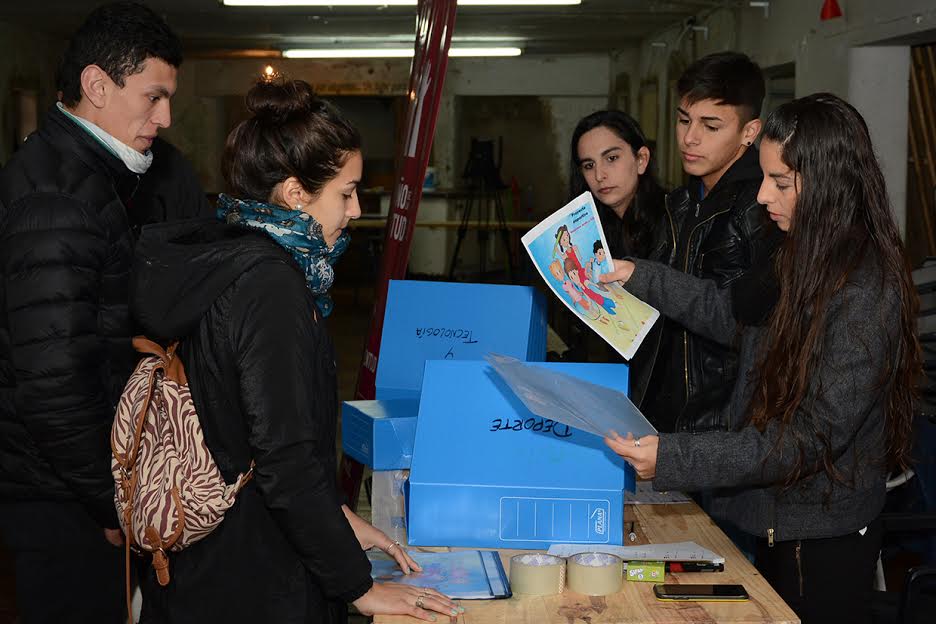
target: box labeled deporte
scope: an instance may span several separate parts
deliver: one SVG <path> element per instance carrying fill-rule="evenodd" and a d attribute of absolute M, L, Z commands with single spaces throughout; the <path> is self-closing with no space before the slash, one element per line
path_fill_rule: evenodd
<path fill-rule="evenodd" d="M 398 470 L 409 469 L 412 457 L 419 403 L 418 399 L 393 399 L 381 400 L 345 401 L 342 406 L 342 447 L 344 452 L 355 460 L 376 470 Z"/>
<path fill-rule="evenodd" d="M 539 417 L 528 411 L 485 361 L 429 361 L 426 365 L 410 478 L 407 487 L 407 527 L 410 546 L 455 546 L 522 549 L 547 549 L 552 543 L 622 544 L 624 490 L 634 491 L 634 471 L 605 445 L 600 437 Z M 628 367 L 623 364 L 535 363 L 540 366 L 626 393 L 628 388 Z"/>
<path fill-rule="evenodd" d="M 546 354 L 546 306 L 543 294 L 529 286 L 401 280 L 390 280 L 376 375 L 376 399 L 419 398 L 422 385 L 424 365 L 427 360 L 481 360 L 488 352 L 496 352 L 525 361 L 544 361 Z"/>

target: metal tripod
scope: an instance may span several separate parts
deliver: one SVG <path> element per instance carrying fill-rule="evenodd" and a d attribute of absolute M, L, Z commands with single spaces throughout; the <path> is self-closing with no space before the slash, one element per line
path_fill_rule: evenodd
<path fill-rule="evenodd" d="M 455 269 L 463 241 L 470 227 L 473 213 L 475 217 L 479 252 L 479 267 L 480 279 L 483 279 L 486 272 L 487 243 L 491 232 L 497 230 L 501 235 L 507 260 L 508 281 L 513 282 L 513 261 L 510 234 L 507 226 L 500 192 L 507 188 L 500 179 L 499 171 L 500 165 L 494 163 L 493 150 L 494 142 L 472 138 L 470 155 L 463 176 L 468 182 L 469 195 L 459 225 L 448 276 L 449 280 L 454 280 Z M 491 221 L 491 204 L 493 204 L 495 222 Z"/>

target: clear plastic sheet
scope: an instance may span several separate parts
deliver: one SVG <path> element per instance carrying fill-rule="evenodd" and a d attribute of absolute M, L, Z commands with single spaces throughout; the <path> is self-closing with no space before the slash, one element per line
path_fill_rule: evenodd
<path fill-rule="evenodd" d="M 485 358 L 498 375 L 532 413 L 602 437 L 613 431 L 623 436 L 630 432 L 636 437 L 657 434 L 656 430 L 626 395 L 618 391 L 590 383 L 562 373 L 522 362 L 514 358 L 492 353 Z"/>

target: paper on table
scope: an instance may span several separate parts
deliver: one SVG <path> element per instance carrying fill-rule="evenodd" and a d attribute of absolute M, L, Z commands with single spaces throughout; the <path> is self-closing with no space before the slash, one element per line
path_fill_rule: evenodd
<path fill-rule="evenodd" d="M 637 481 L 635 492 L 625 492 L 625 504 L 675 504 L 688 502 L 692 500 L 689 496 L 682 492 L 676 491 L 658 492 L 653 489 L 650 481 Z"/>
<path fill-rule="evenodd" d="M 420 587 L 430 587 L 456 599 L 486 599 L 510 597 L 510 591 L 497 551 L 485 551 L 472 550 L 452 552 L 425 552 L 409 551 L 410 556 L 423 568 L 422 572 L 403 575 L 396 561 L 375 553 L 367 553 L 371 563 L 371 576 L 375 581 L 399 583 Z"/>
<path fill-rule="evenodd" d="M 556 544 L 549 547 L 548 554 L 556 556 L 567 557 L 584 552 L 593 552 L 597 551 L 616 555 L 627 561 L 703 561 L 724 564 L 725 558 L 692 542 L 680 542 L 665 544 L 649 544 L 637 546 L 626 546 L 566 544 Z"/>
<path fill-rule="evenodd" d="M 522 362 L 514 358 L 491 353 L 485 359 L 530 411 L 537 415 L 602 437 L 613 431 L 623 435 L 631 432 L 636 437 L 657 434 L 656 430 L 624 393 L 578 379 L 565 374 Z"/>

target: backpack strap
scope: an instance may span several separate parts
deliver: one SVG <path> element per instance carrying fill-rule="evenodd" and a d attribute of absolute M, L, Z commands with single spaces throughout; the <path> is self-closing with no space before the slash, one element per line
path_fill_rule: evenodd
<path fill-rule="evenodd" d="M 177 383 L 186 384 L 186 379 L 180 358 L 175 357 L 178 341 L 172 342 L 166 350 L 156 343 L 142 336 L 133 337 L 132 344 L 138 352 L 157 357 L 157 361 L 148 375 L 146 397 L 136 419 L 133 443 L 127 454 L 125 467 L 129 468 L 128 500 L 132 501 L 138 485 L 139 474 L 137 461 L 146 417 L 155 394 L 157 377 L 160 372 Z M 168 557 L 165 552 L 181 537 L 184 526 L 184 515 L 179 520 L 176 530 L 169 540 L 163 542 L 152 527 L 147 527 L 146 534 L 151 547 L 152 565 L 156 572 L 158 582 L 162 587 L 169 583 Z M 125 538 L 126 590 L 128 618 L 132 617 L 132 598 L 130 572 L 130 551 L 133 538 L 132 521 L 132 505 L 128 505 L 124 514 L 124 522 L 127 529 Z M 177 491 L 173 489 L 172 494 L 176 501 L 177 509 L 183 514 Z M 147 550 L 142 544 L 138 544 L 142 549 Z"/>
<path fill-rule="evenodd" d="M 170 343 L 166 349 L 157 343 L 143 336 L 135 336 L 132 340 L 132 344 L 136 351 L 148 355 L 153 355 L 159 357 L 163 364 L 163 369 L 165 377 L 180 385 L 187 385 L 187 379 L 181 359 L 176 356 L 176 352 L 179 346 L 179 341 L 174 341 Z"/>

